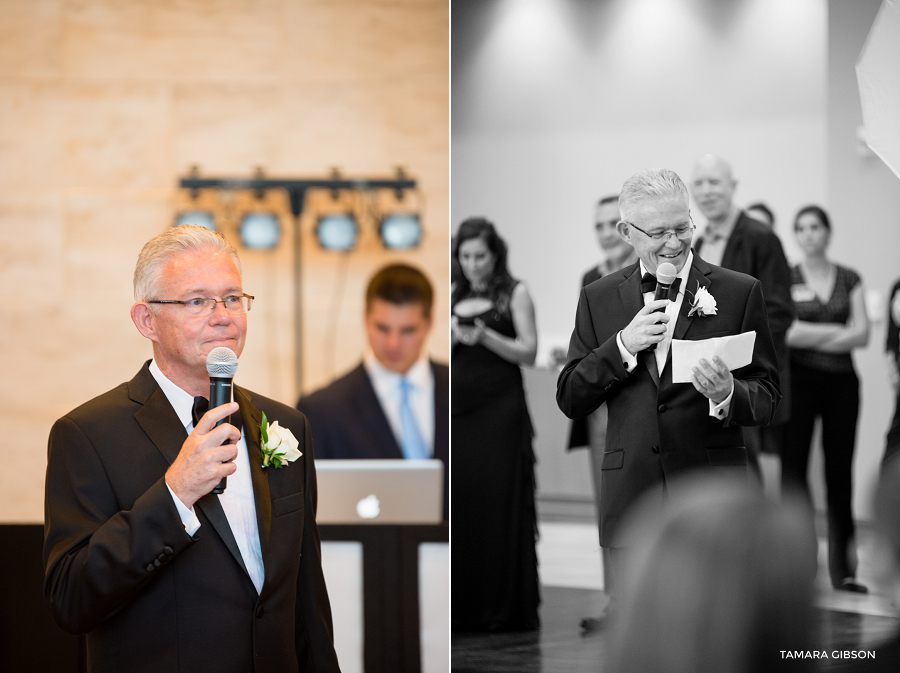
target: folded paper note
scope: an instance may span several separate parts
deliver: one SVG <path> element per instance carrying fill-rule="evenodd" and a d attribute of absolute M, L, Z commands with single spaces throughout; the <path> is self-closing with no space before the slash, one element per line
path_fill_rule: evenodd
<path fill-rule="evenodd" d="M 673 383 L 690 383 L 692 376 L 692 368 L 698 366 L 699 360 L 704 359 L 712 363 L 714 355 L 722 359 L 731 371 L 751 363 L 756 334 L 755 330 L 736 335 L 700 340 L 673 340 L 671 346 Z"/>

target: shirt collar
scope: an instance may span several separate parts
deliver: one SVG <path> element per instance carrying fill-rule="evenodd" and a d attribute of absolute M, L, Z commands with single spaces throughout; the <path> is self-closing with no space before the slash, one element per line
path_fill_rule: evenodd
<path fill-rule="evenodd" d="M 151 363 L 149 369 L 151 374 L 157 382 L 173 408 L 182 424 L 186 428 L 193 423 L 192 409 L 194 397 L 182 389 L 164 375 L 154 359 Z"/>
<path fill-rule="evenodd" d="M 406 378 L 413 388 L 421 390 L 426 388 L 431 378 L 430 364 L 426 355 L 422 354 L 404 375 L 395 372 L 388 369 L 378 361 L 373 352 L 369 349 L 366 354 L 364 361 L 364 366 L 376 390 L 387 394 L 399 388 L 401 378 Z"/>
<path fill-rule="evenodd" d="M 723 223 L 713 230 L 708 222 L 704 237 L 707 242 L 714 242 L 714 240 L 727 240 L 731 235 L 734 229 L 737 220 L 741 212 L 740 209 L 733 208 Z"/>
<path fill-rule="evenodd" d="M 677 277 L 681 279 L 681 283 L 679 289 L 679 295 L 683 294 L 687 283 L 693 261 L 693 255 L 692 250 L 689 250 L 689 254 L 683 267 Z M 640 265 L 640 278 L 648 271 L 641 260 Z"/>

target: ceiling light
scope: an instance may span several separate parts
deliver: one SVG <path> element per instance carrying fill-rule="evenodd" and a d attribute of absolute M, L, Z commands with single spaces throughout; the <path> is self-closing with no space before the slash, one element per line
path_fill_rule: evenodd
<path fill-rule="evenodd" d="M 201 226 L 211 230 L 216 230 L 214 214 L 210 211 L 204 210 L 190 210 L 177 214 L 174 226 L 181 226 L 187 224 Z"/>
<path fill-rule="evenodd" d="M 316 235 L 320 245 L 324 250 L 341 251 L 349 251 L 355 247 L 358 236 L 358 227 L 354 216 L 350 213 L 335 213 L 320 216 L 316 229 Z"/>
<path fill-rule="evenodd" d="M 243 246 L 249 249 L 271 249 L 277 246 L 281 236 L 281 230 L 277 215 L 272 212 L 250 212 L 243 215 L 239 228 L 239 235 Z"/>
<path fill-rule="evenodd" d="M 390 213 L 383 217 L 379 226 L 379 234 L 385 247 L 389 249 L 397 249 L 414 248 L 418 246 L 422 237 L 422 229 L 419 215 L 414 213 Z"/>

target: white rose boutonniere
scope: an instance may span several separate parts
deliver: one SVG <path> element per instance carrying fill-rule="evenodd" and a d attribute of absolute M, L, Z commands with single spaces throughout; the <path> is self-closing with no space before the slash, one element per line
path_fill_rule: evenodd
<path fill-rule="evenodd" d="M 277 421 L 269 425 L 265 413 L 263 413 L 260 428 L 262 463 L 263 469 L 272 464 L 275 468 L 280 468 L 302 456 L 302 452 L 298 450 L 299 442 L 289 429 L 281 427 Z"/>
<path fill-rule="evenodd" d="M 714 297 L 709 293 L 705 287 L 701 287 L 698 281 L 698 288 L 694 295 L 690 310 L 687 317 L 691 317 L 696 314 L 701 317 L 713 315 L 717 315 L 717 303 Z"/>

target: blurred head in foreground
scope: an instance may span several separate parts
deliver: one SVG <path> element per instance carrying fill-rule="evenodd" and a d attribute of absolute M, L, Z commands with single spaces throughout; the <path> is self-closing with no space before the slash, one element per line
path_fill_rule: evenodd
<path fill-rule="evenodd" d="M 774 503 L 742 484 L 702 477 L 692 477 L 671 484 L 661 512 L 658 498 L 638 504 L 631 516 L 626 535 L 632 548 L 612 650 L 612 669 L 618 673 L 749 673 L 805 670 L 803 660 L 783 659 L 781 650 L 814 650 L 811 638 L 813 585 L 816 569 L 816 542 L 807 510 L 790 498 Z"/>

